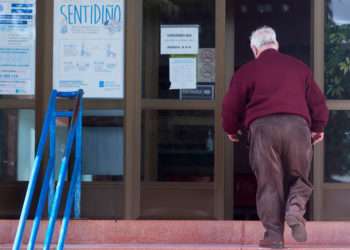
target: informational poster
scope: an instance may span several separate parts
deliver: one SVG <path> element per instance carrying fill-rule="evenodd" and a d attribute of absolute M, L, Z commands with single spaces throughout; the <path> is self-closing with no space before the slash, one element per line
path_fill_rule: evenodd
<path fill-rule="evenodd" d="M 170 58 L 169 66 L 169 70 L 170 80 L 171 84 L 170 89 L 194 89 L 196 88 L 197 78 L 197 61 L 195 57 L 172 57 L 174 58 Z"/>
<path fill-rule="evenodd" d="M 54 87 L 61 91 L 72 91 L 80 88 L 84 90 L 84 97 L 93 98 L 124 98 L 124 25 L 125 21 L 124 0 L 54 0 L 54 70 L 53 75 Z"/>
<path fill-rule="evenodd" d="M 215 70 L 215 63 L 216 65 L 215 58 L 215 48 L 201 48 L 200 50 L 199 48 L 198 61 L 198 82 L 212 83 L 215 82 L 215 75 L 216 77 Z"/>
<path fill-rule="evenodd" d="M 190 54 L 194 55 L 198 54 L 199 42 L 199 25 L 161 25 L 161 55 L 179 55 Z"/>
<path fill-rule="evenodd" d="M 33 95 L 35 91 L 35 36 L 36 4 L 35 0 L 1 0 L 0 3 L 0 95 Z"/>

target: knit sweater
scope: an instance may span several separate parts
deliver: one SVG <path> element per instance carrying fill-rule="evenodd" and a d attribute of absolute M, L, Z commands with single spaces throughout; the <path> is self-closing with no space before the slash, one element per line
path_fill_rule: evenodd
<path fill-rule="evenodd" d="M 312 132 L 322 132 L 327 124 L 328 118 L 328 110 L 326 104 L 325 97 L 314 80 L 310 69 L 302 62 L 290 56 L 281 53 L 273 49 L 268 49 L 261 53 L 258 58 L 244 65 L 233 75 L 229 89 L 224 98 L 222 108 L 222 121 L 224 130 L 229 134 L 235 135 L 239 129 L 248 129 L 250 124 L 258 118 L 276 114 L 288 114 L 301 116 L 307 121 Z"/>

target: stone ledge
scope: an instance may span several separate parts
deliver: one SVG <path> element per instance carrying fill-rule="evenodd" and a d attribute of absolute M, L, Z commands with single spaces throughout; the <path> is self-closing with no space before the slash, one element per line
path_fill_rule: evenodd
<path fill-rule="evenodd" d="M 162 244 L 171 243 L 194 244 L 198 243 L 205 244 L 240 244 L 244 245 L 255 244 L 262 238 L 263 233 L 263 229 L 259 221 L 219 221 L 213 220 L 209 221 L 199 220 L 194 221 L 188 220 L 120 220 L 116 221 L 110 220 L 73 220 L 70 224 L 66 242 L 69 244 L 99 244 L 142 243 L 149 244 L 153 243 Z M 308 222 L 307 227 L 309 235 L 307 245 L 322 245 L 335 246 L 350 245 L 350 222 Z M 0 244 L 11 244 L 14 238 L 18 221 L 16 220 L 0 220 Z M 39 231 L 37 243 L 42 243 L 44 238 L 47 221 L 43 221 L 42 225 Z M 286 244 L 295 244 L 290 235 L 290 230 L 286 228 L 285 238 Z M 24 244 L 28 241 L 29 235 L 28 230 L 31 224 L 29 220 L 24 238 Z M 58 234 L 58 230 L 60 223 L 59 221 L 56 226 L 53 242 L 57 242 Z"/>

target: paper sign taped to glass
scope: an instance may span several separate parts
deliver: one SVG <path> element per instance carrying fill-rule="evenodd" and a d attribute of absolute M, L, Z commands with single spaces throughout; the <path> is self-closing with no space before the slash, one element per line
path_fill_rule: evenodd
<path fill-rule="evenodd" d="M 197 61 L 196 57 L 171 57 L 169 60 L 169 72 L 170 80 L 171 84 L 170 89 L 196 89 L 197 79 Z"/>
<path fill-rule="evenodd" d="M 161 48 L 161 55 L 194 55 L 198 54 L 199 44 L 199 25 L 161 25 L 161 42 L 160 40 Z"/>

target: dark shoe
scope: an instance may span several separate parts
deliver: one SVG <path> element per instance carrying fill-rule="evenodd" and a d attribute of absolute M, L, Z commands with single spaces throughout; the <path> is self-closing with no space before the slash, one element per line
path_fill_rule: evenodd
<path fill-rule="evenodd" d="M 285 218 L 288 225 L 291 229 L 293 238 L 298 242 L 305 242 L 307 239 L 307 234 L 306 230 L 305 223 L 304 219 L 299 219 L 295 216 L 291 215 L 287 215 L 286 218 Z"/>
<path fill-rule="evenodd" d="M 259 245 L 259 247 L 270 248 L 279 249 L 284 248 L 284 244 L 283 241 L 278 241 L 274 240 L 262 239 L 264 240 L 260 240 Z"/>

